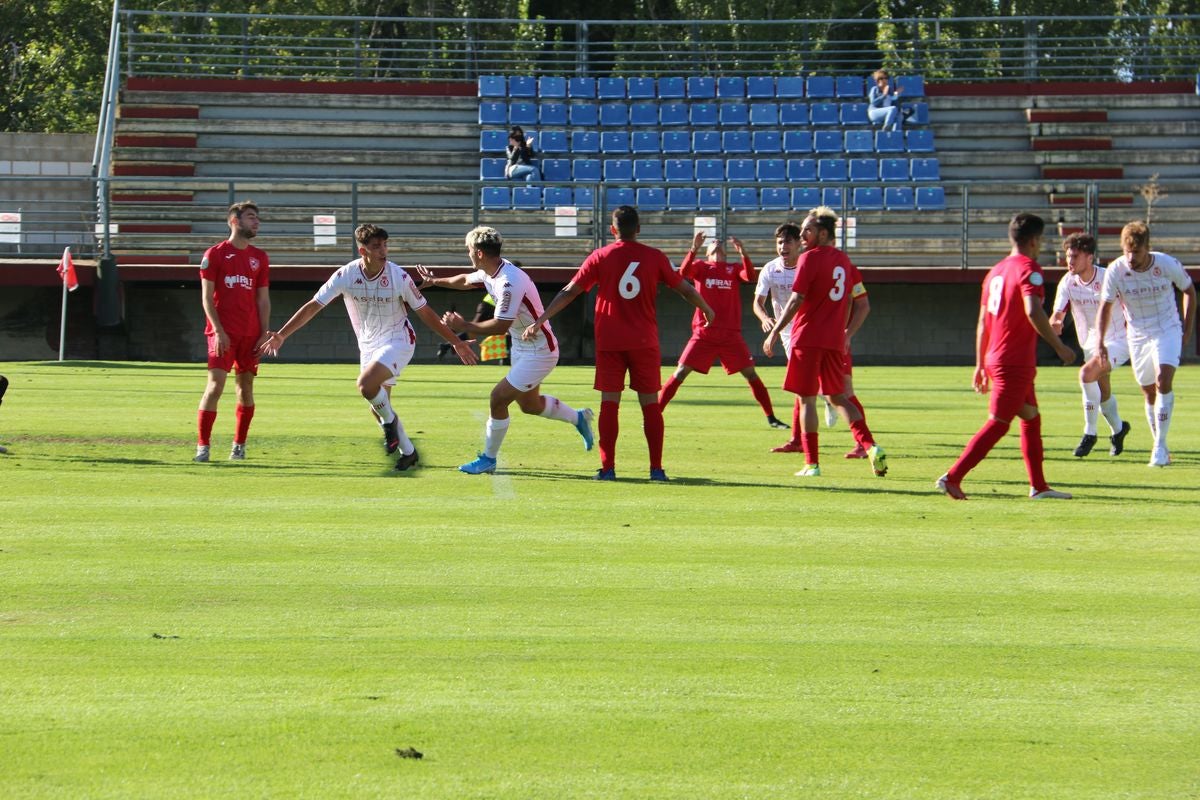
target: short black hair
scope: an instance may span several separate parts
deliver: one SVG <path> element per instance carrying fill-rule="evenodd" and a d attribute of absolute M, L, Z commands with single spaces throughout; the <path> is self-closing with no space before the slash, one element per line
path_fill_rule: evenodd
<path fill-rule="evenodd" d="M 1023 212 L 1015 215 L 1009 223 L 1008 234 L 1011 242 L 1019 246 L 1024 246 L 1044 233 L 1045 223 L 1041 217 L 1030 213 Z"/>
<path fill-rule="evenodd" d="M 366 223 L 358 226 L 355 230 L 354 235 L 356 243 L 360 246 L 366 246 L 374 239 L 388 240 L 389 236 L 386 230 L 374 224 Z"/>
<path fill-rule="evenodd" d="M 612 225 L 616 228 L 621 239 L 628 239 L 636 236 L 640 225 L 638 212 L 636 208 L 623 204 L 612 212 Z"/>
<path fill-rule="evenodd" d="M 782 237 L 786 239 L 800 239 L 801 235 L 801 229 L 798 224 L 789 221 L 778 226 L 775 231 L 775 238 Z"/>
<path fill-rule="evenodd" d="M 1075 232 L 1066 238 L 1063 243 L 1064 251 L 1069 250 L 1075 250 L 1085 253 L 1094 255 L 1096 252 L 1096 241 L 1094 237 L 1084 232 Z"/>

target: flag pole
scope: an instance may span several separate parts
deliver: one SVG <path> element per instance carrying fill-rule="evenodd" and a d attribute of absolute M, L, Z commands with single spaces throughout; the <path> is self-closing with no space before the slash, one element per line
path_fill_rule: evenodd
<path fill-rule="evenodd" d="M 66 281 L 64 279 L 62 289 L 62 299 L 59 349 L 58 360 L 60 362 L 64 361 L 67 309 L 67 300 L 68 290 Z"/>

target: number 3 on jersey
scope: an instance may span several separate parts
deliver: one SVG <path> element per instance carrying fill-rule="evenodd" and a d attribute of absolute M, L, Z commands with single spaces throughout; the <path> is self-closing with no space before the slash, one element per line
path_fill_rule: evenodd
<path fill-rule="evenodd" d="M 846 271 L 843 266 L 839 265 L 833 269 L 832 274 L 834 285 L 830 290 L 829 295 L 830 300 L 836 302 L 841 300 L 845 293 L 846 287 Z"/>
<path fill-rule="evenodd" d="M 1004 285 L 1004 276 L 996 275 L 990 282 L 988 287 L 987 312 L 995 316 L 999 314 L 1002 298 Z"/>
<path fill-rule="evenodd" d="M 634 299 L 639 294 L 641 286 L 640 282 L 635 274 L 640 262 L 634 260 L 628 267 L 621 277 L 618 289 L 621 297 L 628 300 Z"/>

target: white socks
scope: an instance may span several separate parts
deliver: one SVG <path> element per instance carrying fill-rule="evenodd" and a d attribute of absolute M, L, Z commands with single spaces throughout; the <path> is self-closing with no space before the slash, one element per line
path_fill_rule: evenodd
<path fill-rule="evenodd" d="M 392 412 L 395 419 L 400 445 L 400 451 L 402 455 L 410 455 L 414 452 L 415 447 L 409 438 L 406 434 L 402 421 Z"/>
<path fill-rule="evenodd" d="M 382 424 L 389 424 L 395 417 L 395 413 L 390 403 L 390 399 L 385 387 L 381 387 L 376 396 L 367 400 L 374 411 L 379 417 Z"/>
<path fill-rule="evenodd" d="M 1167 449 L 1167 438 L 1173 410 L 1174 400 L 1173 392 L 1165 393 L 1159 392 L 1153 407 L 1156 420 L 1155 439 L 1155 448 Z"/>
<path fill-rule="evenodd" d="M 1152 435 L 1156 435 L 1157 425 L 1157 417 L 1155 408 L 1156 403 L 1147 402 L 1144 407 L 1147 420 Z"/>
<path fill-rule="evenodd" d="M 578 415 L 577 411 L 553 396 L 543 395 L 545 403 L 544 409 L 540 412 L 540 416 L 565 422 L 574 426 L 578 419 Z"/>
<path fill-rule="evenodd" d="M 498 457 L 498 453 L 509 427 L 511 418 L 495 419 L 489 417 L 485 427 L 485 441 L 484 454 L 490 458 L 494 459 Z"/>
<path fill-rule="evenodd" d="M 1123 427 L 1123 421 L 1119 414 L 1117 400 L 1114 394 L 1100 404 L 1100 411 L 1103 415 L 1111 429 L 1113 434 L 1119 433 Z"/>
<path fill-rule="evenodd" d="M 1099 408 L 1101 401 L 1101 392 L 1098 382 L 1087 382 L 1081 384 L 1083 392 L 1084 426 L 1084 434 L 1093 436 L 1097 435 L 1097 423 Z"/>

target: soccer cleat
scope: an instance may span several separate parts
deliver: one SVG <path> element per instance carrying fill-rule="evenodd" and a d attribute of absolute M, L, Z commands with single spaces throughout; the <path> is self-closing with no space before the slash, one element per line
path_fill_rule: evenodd
<path fill-rule="evenodd" d="M 767 423 L 769 427 L 777 429 L 790 429 L 789 425 L 783 422 L 772 415 L 767 415 Z"/>
<path fill-rule="evenodd" d="M 1031 487 L 1029 497 L 1034 500 L 1051 499 L 1055 499 L 1068 500 L 1072 499 L 1072 495 L 1069 493 L 1058 491 L 1048 487 L 1040 492 Z"/>
<path fill-rule="evenodd" d="M 574 426 L 583 439 L 584 443 L 585 451 L 590 451 L 593 447 L 594 441 L 592 423 L 594 416 L 594 412 L 590 409 L 582 409 L 577 412 L 577 420 Z"/>
<path fill-rule="evenodd" d="M 942 475 L 935 483 L 936 488 L 943 493 L 956 500 L 966 500 L 967 497 L 958 484 L 950 481 L 948 475 Z"/>
<path fill-rule="evenodd" d="M 1110 456 L 1118 456 L 1123 452 L 1125 436 L 1132 430 L 1129 421 L 1123 421 L 1121 430 L 1110 437 Z"/>
<path fill-rule="evenodd" d="M 651 468 L 649 472 L 649 480 L 653 482 L 668 482 L 669 480 L 663 468 Z"/>
<path fill-rule="evenodd" d="M 867 450 L 867 455 L 873 471 L 876 476 L 881 477 L 886 476 L 888 471 L 886 455 L 881 447 L 876 444 L 871 447 Z"/>
<path fill-rule="evenodd" d="M 196 453 L 193 460 L 199 463 L 207 463 L 210 459 L 210 447 L 207 445 L 197 445 Z"/>
<path fill-rule="evenodd" d="M 413 452 L 407 455 L 403 454 L 397 459 L 394 469 L 397 471 L 404 471 L 417 465 L 419 461 L 419 456 L 418 451 L 414 448 Z"/>
<path fill-rule="evenodd" d="M 594 480 L 601 481 L 616 481 L 615 468 L 602 468 L 598 470 L 594 476 Z"/>
<path fill-rule="evenodd" d="M 1155 447 L 1148 463 L 1148 467 L 1166 467 L 1171 463 L 1171 459 L 1169 453 L 1165 447 Z"/>
<path fill-rule="evenodd" d="M 800 477 L 821 477 L 821 471 L 818 464 L 806 464 L 803 469 L 794 473 L 795 476 Z"/>
<path fill-rule="evenodd" d="M 385 448 L 388 455 L 395 453 L 400 447 L 400 443 L 398 425 L 398 416 L 394 416 L 390 423 L 380 423 L 384 433 Z"/>
<path fill-rule="evenodd" d="M 491 474 L 495 472 L 497 460 L 479 452 L 475 460 L 462 465 L 457 469 L 468 474 Z"/>
<path fill-rule="evenodd" d="M 1097 441 L 1097 436 L 1092 434 L 1084 434 L 1080 442 L 1074 451 L 1074 456 L 1078 458 L 1086 457 L 1092 450 Z"/>
<path fill-rule="evenodd" d="M 861 459 L 868 458 L 867 450 L 860 444 L 856 444 L 856 446 L 853 450 L 846 453 L 844 457 L 847 459 Z"/>
<path fill-rule="evenodd" d="M 837 425 L 838 415 L 836 408 L 832 405 L 827 397 L 823 399 L 825 403 L 824 416 L 825 426 L 831 428 Z"/>
<path fill-rule="evenodd" d="M 770 452 L 779 453 L 797 453 L 802 452 L 801 444 L 798 442 L 789 441 L 779 446 L 772 448 Z"/>
<path fill-rule="evenodd" d="M 228 460 L 239 460 L 237 461 L 245 460 L 246 456 L 245 444 L 240 444 L 234 443 Z"/>

